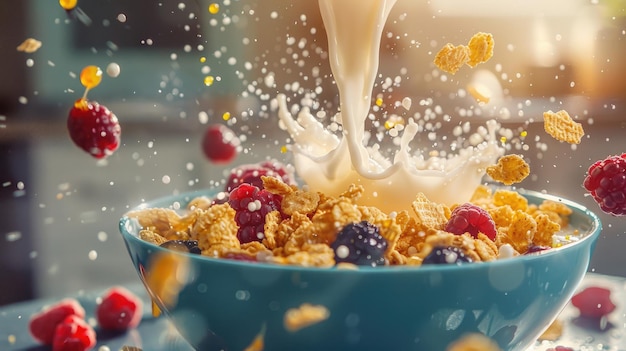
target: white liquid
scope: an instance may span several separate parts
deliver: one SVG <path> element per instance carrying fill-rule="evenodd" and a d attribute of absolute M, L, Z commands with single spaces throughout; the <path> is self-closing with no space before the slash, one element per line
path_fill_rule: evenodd
<path fill-rule="evenodd" d="M 328 38 L 330 64 L 339 92 L 341 111 L 338 120 L 342 125 L 343 133 L 341 139 L 324 127 L 309 111 L 306 107 L 301 109 L 296 119 L 291 115 L 284 95 L 278 95 L 279 115 L 281 121 L 294 140 L 293 149 L 297 173 L 311 189 L 335 196 L 345 191 L 352 183 L 364 186 L 365 194 L 360 203 L 364 205 L 374 205 L 387 212 L 409 209 L 418 192 L 422 192 L 432 201 L 449 204 L 466 202 L 481 182 L 486 166 L 494 163 L 503 150 L 498 146 L 495 134 L 499 125 L 494 121 L 488 122 L 485 141 L 476 147 L 470 147 L 460 150 L 457 155 L 445 159 L 436 157 L 425 158 L 422 154 L 412 155 L 408 145 L 418 131 L 418 125 L 410 119 L 402 135 L 400 150 L 396 151 L 393 161 L 387 159 L 374 148 L 364 146 L 365 121 L 369 111 L 374 81 L 378 71 L 380 43 L 384 25 L 396 0 L 318 0 Z"/>

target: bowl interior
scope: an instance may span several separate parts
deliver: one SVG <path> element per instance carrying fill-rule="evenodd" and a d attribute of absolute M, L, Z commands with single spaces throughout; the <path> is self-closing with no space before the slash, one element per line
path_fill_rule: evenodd
<path fill-rule="evenodd" d="M 539 203 L 545 199 L 563 202 L 573 210 L 569 223 L 584 234 L 578 242 L 536 254 L 509 259 L 461 266 L 437 265 L 418 267 L 383 267 L 346 270 L 296 267 L 215 259 L 202 256 L 177 253 L 188 262 L 190 272 L 181 287 L 175 304 L 166 303 L 164 298 L 147 287 L 157 303 L 188 341 L 199 350 L 244 350 L 261 331 L 265 340 L 265 350 L 297 349 L 302 350 L 338 349 L 345 350 L 444 350 L 449 343 L 470 332 L 479 332 L 494 339 L 503 350 L 522 350 L 530 346 L 567 303 L 585 273 L 601 227 L 598 217 L 582 206 L 564 199 L 530 191 L 521 192 L 532 203 Z M 167 250 L 137 238 L 138 227 L 134 221 L 122 217 L 120 229 L 135 267 L 145 283 L 151 258 Z M 296 331 L 290 331 L 285 328 L 284 320 L 286 312 L 304 304 L 323 306 L 329 314 L 328 319 Z M 212 196 L 216 192 L 208 190 L 168 197 L 143 204 L 138 208 L 155 207 L 184 208 L 187 202 L 199 195 Z"/>

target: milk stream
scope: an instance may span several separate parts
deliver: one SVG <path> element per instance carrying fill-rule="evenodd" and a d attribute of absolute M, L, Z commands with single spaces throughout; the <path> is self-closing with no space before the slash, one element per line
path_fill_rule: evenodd
<path fill-rule="evenodd" d="M 494 163 L 503 152 L 496 138 L 496 132 L 499 126 L 495 121 L 488 121 L 484 140 L 480 145 L 467 147 L 450 157 L 427 157 L 420 153 L 412 154 L 409 144 L 418 131 L 418 124 L 410 118 L 401 137 L 401 143 L 392 160 L 385 158 L 376 148 L 365 146 L 365 123 L 371 104 L 372 92 L 378 70 L 381 38 L 386 21 L 396 0 L 318 0 L 328 38 L 330 66 L 339 91 L 340 109 L 337 120 L 342 126 L 342 135 L 338 136 L 326 127 L 312 115 L 307 107 L 302 107 L 295 118 L 290 112 L 286 96 L 281 94 L 277 97 L 280 122 L 293 138 L 292 150 L 297 173 L 311 189 L 335 196 L 343 192 L 352 184 L 362 185 L 365 189 L 364 197 L 359 202 L 364 205 L 374 205 L 387 212 L 409 209 L 418 192 L 422 192 L 432 201 L 448 204 L 467 202 L 484 176 L 486 166 Z"/>

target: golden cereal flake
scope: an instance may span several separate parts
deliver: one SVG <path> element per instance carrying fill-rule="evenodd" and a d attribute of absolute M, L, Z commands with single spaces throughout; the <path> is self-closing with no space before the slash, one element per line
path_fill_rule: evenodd
<path fill-rule="evenodd" d="M 443 229 L 450 216 L 450 210 L 447 206 L 429 201 L 423 193 L 419 193 L 416 197 L 412 204 L 412 208 L 417 218 L 417 222 L 427 228 L 439 229 Z"/>
<path fill-rule="evenodd" d="M 276 177 L 266 176 L 262 176 L 261 179 L 263 181 L 263 185 L 264 189 L 271 193 L 283 196 L 288 194 L 294 191 L 294 187 L 291 186 L 285 183 L 280 179 Z"/>
<path fill-rule="evenodd" d="M 505 227 L 509 226 L 511 222 L 511 218 L 513 217 L 514 211 L 509 205 L 504 205 L 502 206 L 494 207 L 487 210 L 490 215 L 495 223 L 496 227 Z"/>
<path fill-rule="evenodd" d="M 205 211 L 198 210 L 198 217 L 190 232 L 191 238 L 198 241 L 198 247 L 204 252 L 216 251 L 216 247 L 219 247 L 218 254 L 224 248 L 240 249 L 240 243 L 236 235 L 238 228 L 234 220 L 235 212 L 227 203 L 223 204 L 215 204 Z"/>
<path fill-rule="evenodd" d="M 33 38 L 28 38 L 17 47 L 17 51 L 28 53 L 33 53 L 37 51 L 42 45 L 42 42 Z"/>
<path fill-rule="evenodd" d="M 582 124 L 575 122 L 564 109 L 555 113 L 551 111 L 545 112 L 543 113 L 544 121 L 544 128 L 547 133 L 557 140 L 566 142 L 572 144 L 579 144 L 584 134 Z"/>
<path fill-rule="evenodd" d="M 198 196 L 190 201 L 187 205 L 186 207 L 188 210 L 193 211 L 197 209 L 206 210 L 212 205 L 213 201 L 213 200 L 205 196 Z"/>
<path fill-rule="evenodd" d="M 278 247 L 282 247 L 285 242 L 279 240 L 283 239 L 287 240 L 287 237 L 279 238 L 277 234 L 278 229 L 282 220 L 281 215 L 279 211 L 272 211 L 267 214 L 265 218 L 263 243 L 268 249 L 272 250 Z"/>
<path fill-rule="evenodd" d="M 531 215 L 518 209 L 514 214 L 511 223 L 508 227 L 502 227 L 498 228 L 498 239 L 503 244 L 509 244 L 518 252 L 523 253 L 527 251 L 529 245 L 533 240 L 534 235 L 537 230 L 537 223 Z"/>
<path fill-rule="evenodd" d="M 189 230 L 195 221 L 197 215 L 196 211 L 187 213 L 185 216 L 181 216 L 174 210 L 166 208 L 151 208 L 128 212 L 125 216 L 136 219 L 143 228 L 154 231 L 169 240 L 185 240 L 189 239 Z"/>
<path fill-rule="evenodd" d="M 553 242 L 553 235 L 559 231 L 560 231 L 561 227 L 558 223 L 551 220 L 549 214 L 541 213 L 534 217 L 537 224 L 537 228 L 536 232 L 533 237 L 533 244 L 543 246 L 552 246 Z"/>
<path fill-rule="evenodd" d="M 502 206 L 506 205 L 510 206 L 514 210 L 527 211 L 528 207 L 528 200 L 523 196 L 517 192 L 503 189 L 499 189 L 494 192 L 493 197 L 493 201 L 495 206 Z"/>
<path fill-rule="evenodd" d="M 455 74 L 460 68 L 470 60 L 470 51 L 468 47 L 463 45 L 454 46 L 453 44 L 449 43 L 442 47 L 436 55 L 434 60 L 434 64 L 440 69 L 451 74 Z"/>
<path fill-rule="evenodd" d="M 470 333 L 464 335 L 460 338 L 452 343 L 447 347 L 446 351 L 501 351 L 497 343 L 496 343 L 486 336 L 482 334 L 478 333 Z"/>
<path fill-rule="evenodd" d="M 276 238 L 277 242 L 283 242 L 285 245 L 277 245 L 277 247 L 282 246 L 285 255 L 290 255 L 301 251 L 302 247 L 306 244 L 325 242 L 323 238 L 319 236 L 314 224 L 308 216 L 296 213 L 289 218 L 281 222 L 276 233 Z"/>
<path fill-rule="evenodd" d="M 476 254 L 480 257 L 480 260 L 484 262 L 494 260 L 498 258 L 499 253 L 499 249 L 497 245 L 488 237 L 484 233 L 479 233 L 474 241 L 474 245 Z"/>
<path fill-rule="evenodd" d="M 539 336 L 538 340 L 541 341 L 547 340 L 548 341 L 556 341 L 562 336 L 564 327 L 562 322 L 558 319 L 555 319 L 551 324 L 543 333 L 543 334 Z"/>
<path fill-rule="evenodd" d="M 321 322 L 329 318 L 330 312 L 324 305 L 315 305 L 307 303 L 304 303 L 296 308 L 291 308 L 286 311 L 284 315 L 284 325 L 285 329 L 291 332 L 295 332 L 301 329 Z"/>
<path fill-rule="evenodd" d="M 478 32 L 471 38 L 468 44 L 469 52 L 469 59 L 467 62 L 468 66 L 474 67 L 479 64 L 485 62 L 490 59 L 493 55 L 494 42 L 492 34 L 488 33 Z"/>
<path fill-rule="evenodd" d="M 510 154 L 511 155 L 506 155 L 499 158 L 496 165 L 491 165 L 486 168 L 486 173 L 494 180 L 502 183 L 506 185 L 511 185 L 523 181 L 530 173 L 530 168 L 529 166 L 520 155 Z"/>
<path fill-rule="evenodd" d="M 168 241 L 168 240 L 159 234 L 153 231 L 144 229 L 145 230 L 140 230 L 139 235 L 140 238 L 145 241 L 152 243 L 156 245 L 160 245 Z"/>
<path fill-rule="evenodd" d="M 281 204 L 281 209 L 283 213 L 287 215 L 291 215 L 297 212 L 303 214 L 312 214 L 316 211 L 318 206 L 320 202 L 320 197 L 319 193 L 315 192 L 300 190 L 295 190 L 284 195 Z"/>
<path fill-rule="evenodd" d="M 271 262 L 282 264 L 292 265 L 306 267 L 333 267 L 336 263 L 334 259 L 334 252 L 331 247 L 326 244 L 313 244 L 305 243 L 300 250 L 283 257 L 279 256 L 273 256 L 269 258 Z"/>

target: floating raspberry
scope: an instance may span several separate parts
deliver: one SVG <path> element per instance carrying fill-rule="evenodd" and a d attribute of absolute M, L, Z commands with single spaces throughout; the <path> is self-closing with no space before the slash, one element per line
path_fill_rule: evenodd
<path fill-rule="evenodd" d="M 453 246 L 444 247 L 442 246 L 435 246 L 431 251 L 423 260 L 422 264 L 454 264 L 459 265 L 467 263 L 472 262 L 472 259 L 466 256 L 460 248 Z"/>
<path fill-rule="evenodd" d="M 550 348 L 545 351 L 574 351 L 574 349 L 572 348 L 561 346 L 557 346 L 554 348 Z"/>
<path fill-rule="evenodd" d="M 75 144 L 95 158 L 100 159 L 107 157 L 118 149 L 120 142 L 121 129 L 116 115 L 102 105 L 80 98 L 74 105 L 69 114 L 67 121 L 67 127 L 71 138 Z"/>
<path fill-rule="evenodd" d="M 445 231 L 460 235 L 468 232 L 475 237 L 481 232 L 494 241 L 496 237 L 496 229 L 494 221 L 486 211 L 480 207 L 470 203 L 464 203 L 453 210 L 450 218 L 446 224 Z"/>
<path fill-rule="evenodd" d="M 226 191 L 230 192 L 239 185 L 245 183 L 253 185 L 263 190 L 263 184 L 260 176 L 271 176 L 279 178 L 288 184 L 295 184 L 294 171 L 289 167 L 275 160 L 270 161 L 264 161 L 259 163 L 242 165 L 232 170 L 226 183 Z"/>
<path fill-rule="evenodd" d="M 140 298 L 125 288 L 117 286 L 110 289 L 102 295 L 102 301 L 96 308 L 96 318 L 100 327 L 106 330 L 123 330 L 135 328 L 141 322 L 143 307 L 143 303 Z"/>
<path fill-rule="evenodd" d="M 281 206 L 282 197 L 271 193 L 265 190 L 249 184 L 243 183 L 235 188 L 229 195 L 228 203 L 236 212 L 234 220 L 239 225 L 237 236 L 241 243 L 245 243 L 255 241 L 261 241 L 264 237 L 264 230 L 265 218 L 267 214 L 275 210 L 279 210 Z"/>
<path fill-rule="evenodd" d="M 170 240 L 161 244 L 160 246 L 166 248 L 177 251 L 188 252 L 194 254 L 201 254 L 201 250 L 198 246 L 198 241 L 194 240 Z"/>
<path fill-rule="evenodd" d="M 80 318 L 84 318 L 85 314 L 85 310 L 84 309 L 77 300 L 68 298 L 60 301 L 46 308 L 40 312 L 32 316 L 29 322 L 29 330 L 34 339 L 45 345 L 52 345 L 55 330 L 58 324 L 62 322 L 67 316 L 74 315 L 78 316 Z"/>
<path fill-rule="evenodd" d="M 611 300 L 610 295 L 611 293 L 609 289 L 593 286 L 595 287 L 589 287 L 572 297 L 571 301 L 573 305 L 579 309 L 580 315 L 582 317 L 595 319 L 599 319 L 614 311 L 616 307 Z"/>
<path fill-rule="evenodd" d="M 335 263 L 345 262 L 357 265 L 371 266 L 375 267 L 385 265 L 385 260 L 384 255 L 386 251 L 388 244 L 385 238 L 381 236 L 378 227 L 366 221 L 348 224 L 344 226 L 337 236 L 331 247 L 335 254 Z"/>
<path fill-rule="evenodd" d="M 52 346 L 52 351 L 86 351 L 92 349 L 96 343 L 96 334 L 92 327 L 81 318 L 75 315 L 69 315 L 62 322 L 58 324 L 55 330 Z"/>
<path fill-rule="evenodd" d="M 590 166 L 583 184 L 585 188 L 599 205 L 603 212 L 616 216 L 622 216 L 626 215 L 626 153 L 619 156 L 611 156 L 603 160 L 596 162 Z"/>
<path fill-rule="evenodd" d="M 220 124 L 216 124 L 208 127 L 202 139 L 202 149 L 206 157 L 212 162 L 218 164 L 226 164 L 232 162 L 235 157 L 236 157 L 240 143 L 239 139 L 232 130 L 225 126 Z"/>

